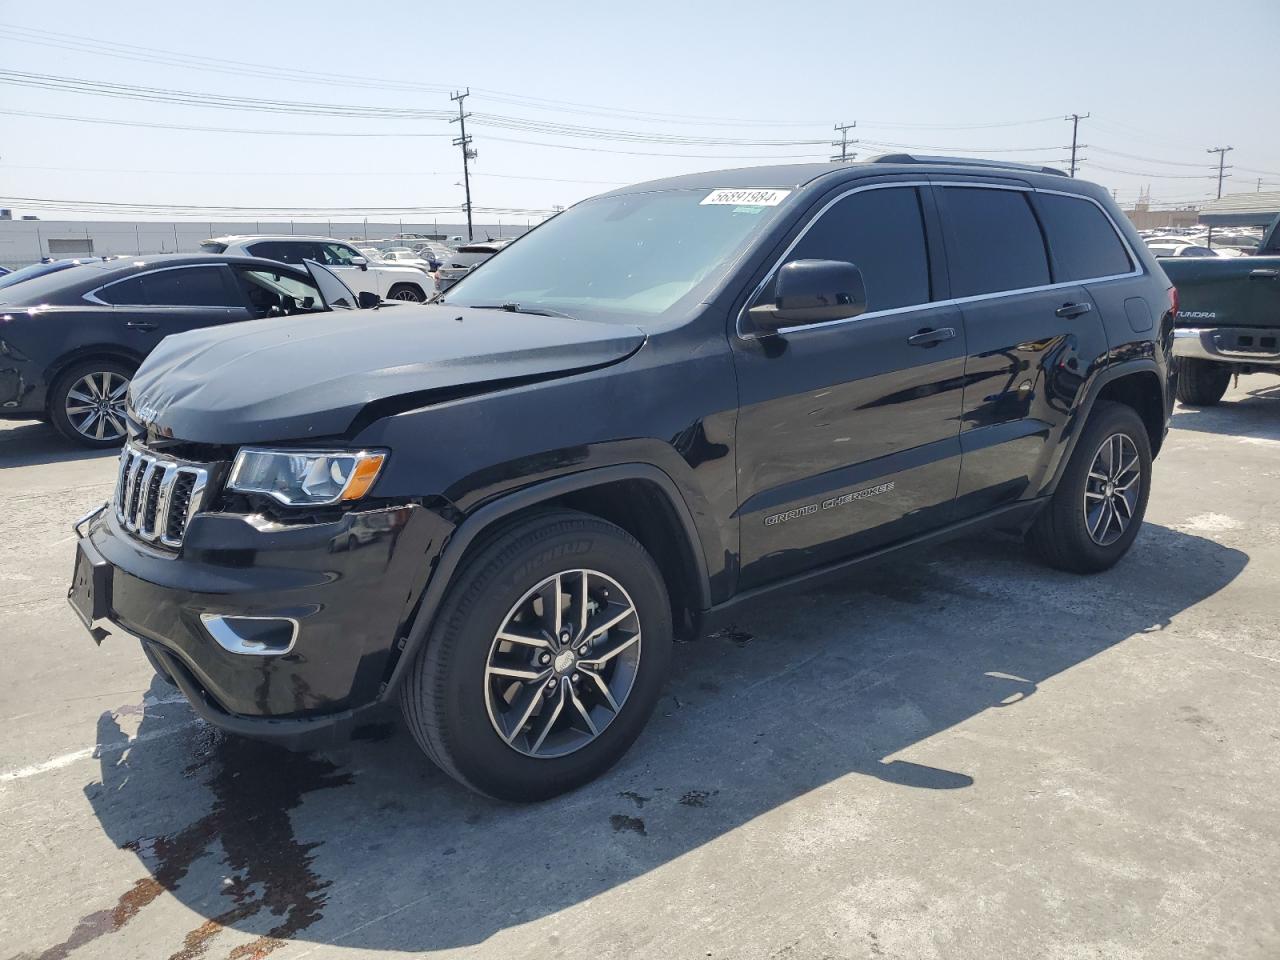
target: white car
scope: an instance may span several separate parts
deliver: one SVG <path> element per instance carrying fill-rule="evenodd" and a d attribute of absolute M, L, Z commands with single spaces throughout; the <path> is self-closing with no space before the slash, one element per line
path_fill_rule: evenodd
<path fill-rule="evenodd" d="M 431 266 L 428 260 L 407 248 L 394 248 L 381 251 L 381 260 L 388 263 L 411 266 L 430 272 Z"/>
<path fill-rule="evenodd" d="M 301 266 L 304 260 L 311 260 L 328 267 L 357 294 L 370 291 L 383 299 L 423 302 L 434 292 L 434 278 L 423 268 L 406 264 L 396 264 L 372 260 L 347 242 L 323 237 L 242 235 L 212 238 L 201 243 L 202 252 L 259 257 Z"/>
<path fill-rule="evenodd" d="M 1151 253 L 1158 258 L 1173 257 L 1213 257 L 1222 256 L 1221 252 L 1202 245 L 1182 241 L 1174 242 L 1163 240 L 1155 242 L 1148 240 L 1146 244 Z"/>

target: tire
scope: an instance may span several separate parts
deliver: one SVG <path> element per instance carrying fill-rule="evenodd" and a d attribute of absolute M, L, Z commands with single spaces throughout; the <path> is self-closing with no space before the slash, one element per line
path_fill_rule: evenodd
<path fill-rule="evenodd" d="M 400 694 L 407 725 L 421 748 L 441 769 L 471 789 L 498 799 L 525 802 L 549 798 L 588 783 L 616 763 L 640 734 L 657 701 L 670 664 L 672 643 L 671 613 L 666 588 L 656 564 L 633 537 L 612 523 L 574 511 L 549 511 L 533 515 L 486 539 L 460 566 Z M 604 604 L 588 615 L 587 638 L 629 602 L 636 617 L 599 634 L 597 649 L 580 644 L 581 634 L 564 647 L 541 648 L 500 642 L 496 634 L 503 628 L 518 629 L 513 618 L 534 613 L 536 606 L 522 606 L 534 588 L 566 570 L 575 573 L 556 582 L 572 593 L 586 570 L 587 595 Z M 614 672 L 608 686 L 617 709 L 608 709 L 590 676 L 578 670 L 593 661 L 588 655 L 567 666 L 560 662 L 584 649 L 599 654 L 624 644 L 599 669 Z M 514 663 L 525 656 L 538 678 L 527 682 L 492 676 L 493 663 Z M 575 597 L 569 595 L 565 623 L 576 622 Z M 556 717 L 541 741 L 533 742 L 546 717 Z M 511 703 L 494 694 L 508 684 Z M 508 738 L 498 731 L 501 722 L 514 732 Z M 524 634 L 539 634 L 537 627 L 518 627 Z M 588 724 L 599 732 L 586 741 Z M 554 691 L 540 678 L 547 672 Z M 597 718 L 584 722 L 580 710 Z"/>
<path fill-rule="evenodd" d="M 1115 402 L 1097 403 L 1050 500 L 1033 523 L 1027 538 L 1034 553 L 1049 566 L 1072 572 L 1093 573 L 1109 569 L 1126 553 L 1140 529 L 1150 491 L 1152 457 L 1146 427 L 1134 408 Z M 1126 472 L 1116 484 L 1116 495 L 1124 499 L 1131 514 L 1117 535 L 1112 525 L 1124 510 L 1114 496 L 1105 498 L 1106 485 L 1096 477 L 1109 473 L 1106 460 L 1095 462 L 1109 453 L 1103 449 L 1105 444 L 1115 444 L 1122 449 L 1121 466 L 1135 455 L 1140 473 L 1135 482 L 1137 494 L 1131 497 L 1117 488 L 1133 478 Z M 1107 498 L 1115 504 L 1109 521 L 1105 514 Z M 1086 510 L 1086 491 L 1092 491 L 1089 495 L 1090 510 Z"/>
<path fill-rule="evenodd" d="M 1202 359 L 1175 357 L 1177 368 L 1177 380 L 1176 397 L 1182 404 L 1192 406 L 1212 406 L 1220 402 L 1226 391 L 1232 375 L 1232 370 L 1230 365 Z"/>
<path fill-rule="evenodd" d="M 423 302 L 427 299 L 421 289 L 412 284 L 403 283 L 393 285 L 389 291 L 387 299 L 392 300 L 397 300 L 409 302 Z"/>
<path fill-rule="evenodd" d="M 126 435 L 125 394 L 135 367 L 112 357 L 77 362 L 61 373 L 55 380 L 50 390 L 47 408 L 50 422 L 64 437 L 81 446 L 92 448 L 106 448 L 120 445 Z M 102 390 L 103 379 L 109 385 L 110 401 L 100 409 L 108 411 L 105 417 L 100 410 L 97 418 L 92 417 Z"/>

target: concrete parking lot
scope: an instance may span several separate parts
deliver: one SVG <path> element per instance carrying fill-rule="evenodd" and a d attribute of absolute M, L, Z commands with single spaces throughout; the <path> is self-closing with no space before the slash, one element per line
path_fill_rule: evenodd
<path fill-rule="evenodd" d="M 1218 409 L 1178 411 L 1157 471 L 1146 525 L 1129 557 L 1108 574 L 1082 579 L 1035 566 L 1011 538 L 970 539 L 820 591 L 780 597 L 726 634 L 677 648 L 676 669 L 650 729 L 612 774 L 575 794 L 538 806 L 516 807 L 476 798 L 431 767 L 394 723 L 344 748 L 303 755 L 225 737 L 198 721 L 172 690 L 154 679 L 136 644 L 114 635 L 97 649 L 62 600 L 74 550 L 69 521 L 107 496 L 115 460 L 68 449 L 41 423 L 0 429 L 0 957 L 320 958 L 439 954 L 502 958 L 988 958 L 1280 957 L 1280 388 L 1274 378 L 1247 377 Z"/>

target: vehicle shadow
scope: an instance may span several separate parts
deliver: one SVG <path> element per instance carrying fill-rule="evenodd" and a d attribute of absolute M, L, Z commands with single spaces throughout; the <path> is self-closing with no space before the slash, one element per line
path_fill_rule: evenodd
<path fill-rule="evenodd" d="M 929 738 L 990 710 L 1015 710 L 1047 680 L 1119 644 L 1137 642 L 1232 581 L 1248 564 L 1248 555 L 1206 539 L 1148 523 L 1129 557 L 1109 573 L 1082 579 L 1029 564 L 1018 541 L 997 535 L 947 545 L 922 562 L 899 562 L 829 588 L 784 596 L 749 615 L 733 630 L 677 648 L 676 668 L 647 732 L 613 772 L 571 795 L 534 806 L 508 805 L 473 796 L 430 765 L 396 724 L 337 750 L 307 754 L 231 738 L 192 721 L 183 704 L 145 710 L 131 749 L 101 753 L 101 780 L 84 791 L 108 838 L 139 856 L 139 879 L 113 903 L 100 903 L 41 958 L 60 957 L 147 914 L 146 905 L 167 892 L 207 920 L 171 944 L 156 942 L 154 948 L 196 957 L 221 936 L 220 951 L 254 937 L 231 955 L 262 957 L 290 939 L 371 950 L 428 951 L 476 944 L 507 928 L 556 913 L 662 866 L 817 788 L 850 776 L 875 778 L 874 791 L 963 790 L 975 782 L 957 747 L 933 746 L 933 759 L 956 749 L 956 770 L 912 761 L 909 754 Z M 117 712 L 99 721 L 99 744 L 123 740 Z"/>
<path fill-rule="evenodd" d="M 90 449 L 77 446 L 64 438 L 50 425 L 41 421 L 24 422 L 0 422 L 0 469 L 115 457 L 119 455 L 119 448 Z"/>

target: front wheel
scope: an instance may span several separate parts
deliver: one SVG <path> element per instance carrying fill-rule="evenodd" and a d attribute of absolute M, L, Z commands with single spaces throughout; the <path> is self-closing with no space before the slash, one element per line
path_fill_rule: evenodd
<path fill-rule="evenodd" d="M 1212 406 L 1220 402 L 1228 387 L 1232 374 L 1231 365 L 1195 358 L 1176 357 L 1175 361 L 1177 372 L 1177 382 L 1176 395 L 1179 402 L 1192 406 Z"/>
<path fill-rule="evenodd" d="M 571 790 L 599 776 L 619 759 L 639 735 L 657 701 L 671 657 L 671 615 L 665 584 L 653 559 L 627 532 L 599 518 L 569 510 L 536 514 L 493 538 L 459 569 L 422 650 L 410 670 L 400 699 L 408 726 L 421 747 L 442 770 L 477 791 L 503 800 L 538 801 Z"/>
<path fill-rule="evenodd" d="M 1112 567 L 1128 550 L 1140 529 L 1149 496 L 1152 460 L 1149 438 L 1143 421 L 1132 407 L 1114 402 L 1104 402 L 1096 405 L 1051 499 L 1036 520 L 1027 537 L 1032 548 L 1043 561 L 1056 568 L 1081 573 L 1098 572 Z"/>
<path fill-rule="evenodd" d="M 397 284 L 391 288 L 388 294 L 388 299 L 410 302 L 423 302 L 426 298 L 423 292 L 415 286 L 410 284 Z"/>

